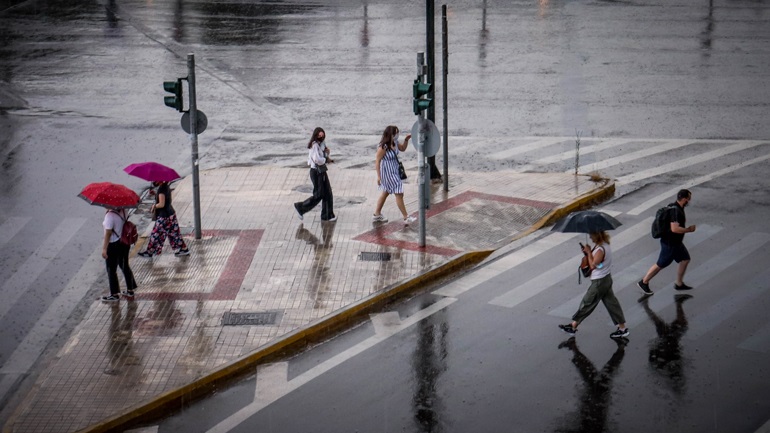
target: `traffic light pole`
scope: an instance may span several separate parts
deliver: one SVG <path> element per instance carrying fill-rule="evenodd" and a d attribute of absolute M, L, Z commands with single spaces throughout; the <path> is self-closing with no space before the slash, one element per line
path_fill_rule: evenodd
<path fill-rule="evenodd" d="M 426 139 L 423 126 L 425 119 L 421 108 L 418 112 L 419 136 L 416 138 L 418 154 L 418 198 L 419 220 L 419 247 L 426 247 L 426 227 L 425 188 L 426 182 L 430 182 L 426 180 L 427 170 L 427 165 L 425 159 L 424 152 Z M 417 52 L 417 72 L 418 78 L 421 83 L 425 82 L 424 52 Z"/>
<path fill-rule="evenodd" d="M 189 91 L 190 135 L 192 154 L 193 203 L 194 213 L 194 223 L 195 239 L 201 239 L 202 235 L 201 230 L 200 189 L 199 182 L 199 167 L 198 140 L 198 114 L 196 102 L 195 79 L 195 65 L 194 54 L 190 53 L 187 57 Z"/>
<path fill-rule="evenodd" d="M 447 12 L 447 7 L 445 3 L 442 7 L 442 65 L 443 87 L 442 91 L 443 113 L 443 169 L 444 173 L 443 180 L 444 191 L 449 192 L 448 157 L 448 107 L 447 103 L 448 97 L 447 83 L 448 69 L 448 35 Z"/>
<path fill-rule="evenodd" d="M 426 43 L 427 65 L 427 82 L 431 83 L 435 83 L 435 0 L 426 0 Z M 428 158 L 430 176 L 431 180 L 442 178 L 435 161 L 435 155 Z M 427 109 L 427 118 L 435 123 L 435 104 Z M 434 85 L 427 97 L 435 101 Z"/>

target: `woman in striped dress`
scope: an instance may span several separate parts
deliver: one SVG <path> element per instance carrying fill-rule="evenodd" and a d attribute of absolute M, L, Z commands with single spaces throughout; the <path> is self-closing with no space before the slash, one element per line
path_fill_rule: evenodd
<path fill-rule="evenodd" d="M 387 198 L 390 194 L 394 194 L 397 206 L 401 212 L 404 224 L 408 225 L 416 220 L 414 216 L 409 216 L 406 210 L 403 198 L 403 184 L 399 174 L 397 155 L 407 149 L 411 135 L 407 135 L 402 143 L 399 143 L 399 129 L 395 126 L 386 126 L 376 152 L 375 166 L 380 193 L 373 217 L 373 222 L 387 222 L 387 219 L 381 213 L 382 209 Z"/>

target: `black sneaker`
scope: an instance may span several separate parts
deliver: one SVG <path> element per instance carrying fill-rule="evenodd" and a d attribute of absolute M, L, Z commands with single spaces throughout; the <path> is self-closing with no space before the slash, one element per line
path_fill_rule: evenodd
<path fill-rule="evenodd" d="M 122 292 L 121 296 L 128 298 L 134 298 L 135 296 L 135 294 L 133 290 L 127 290 Z"/>
<path fill-rule="evenodd" d="M 622 331 L 619 327 L 616 331 L 610 334 L 610 337 L 614 339 L 621 338 L 628 336 L 630 333 L 629 329 L 627 328 L 622 329 Z"/>
<path fill-rule="evenodd" d="M 692 290 L 693 288 L 683 283 L 684 284 L 680 285 L 675 284 L 675 290 L 680 291 Z"/>
<path fill-rule="evenodd" d="M 178 257 L 183 256 L 189 256 L 190 254 L 189 249 L 181 249 L 173 254 Z"/>
<path fill-rule="evenodd" d="M 152 258 L 153 256 L 154 255 L 146 251 L 141 251 L 143 252 L 138 252 L 137 255 L 143 257 L 148 258 Z"/>
<path fill-rule="evenodd" d="M 107 303 L 118 302 L 120 298 L 119 299 L 119 295 L 109 295 L 107 296 L 103 296 L 101 299 L 101 301 Z"/>
<path fill-rule="evenodd" d="M 559 328 L 563 330 L 566 333 L 571 335 L 575 335 L 577 331 L 577 329 L 573 328 L 571 324 L 567 324 L 565 325 L 559 325 Z"/>
<path fill-rule="evenodd" d="M 654 292 L 649 288 L 649 284 L 643 282 L 643 280 L 641 280 L 637 282 L 638 287 L 640 288 L 645 295 L 652 295 Z"/>
<path fill-rule="evenodd" d="M 298 203 L 295 203 L 294 205 L 295 211 L 299 220 L 301 221 L 303 220 L 303 216 L 299 209 L 299 207 Z"/>

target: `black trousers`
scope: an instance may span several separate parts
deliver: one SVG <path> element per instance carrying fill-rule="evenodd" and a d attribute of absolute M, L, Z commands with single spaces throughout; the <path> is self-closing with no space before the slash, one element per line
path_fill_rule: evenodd
<path fill-rule="evenodd" d="M 322 202 L 321 220 L 328 220 L 334 217 L 333 206 L 333 192 L 328 178 L 327 173 L 320 173 L 317 169 L 311 168 L 309 176 L 313 185 L 313 195 L 304 201 L 296 203 L 298 210 L 302 215 L 312 210 L 319 202 Z"/>
<path fill-rule="evenodd" d="M 129 265 L 129 256 L 130 246 L 126 245 L 119 241 L 108 243 L 107 254 L 107 259 L 105 260 L 109 282 L 110 292 L 113 295 L 118 295 L 120 290 L 117 272 L 118 267 L 122 270 L 126 282 L 127 290 L 133 291 L 137 286 L 131 269 Z"/>

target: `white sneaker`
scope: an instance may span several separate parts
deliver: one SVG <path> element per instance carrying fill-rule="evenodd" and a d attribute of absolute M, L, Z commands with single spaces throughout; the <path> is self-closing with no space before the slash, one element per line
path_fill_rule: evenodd
<path fill-rule="evenodd" d="M 374 222 L 386 222 L 389 220 L 381 214 L 379 215 L 373 215 L 372 220 Z"/>
<path fill-rule="evenodd" d="M 408 225 L 416 221 L 417 219 L 417 218 L 413 216 L 409 216 L 403 220 L 405 225 Z"/>

